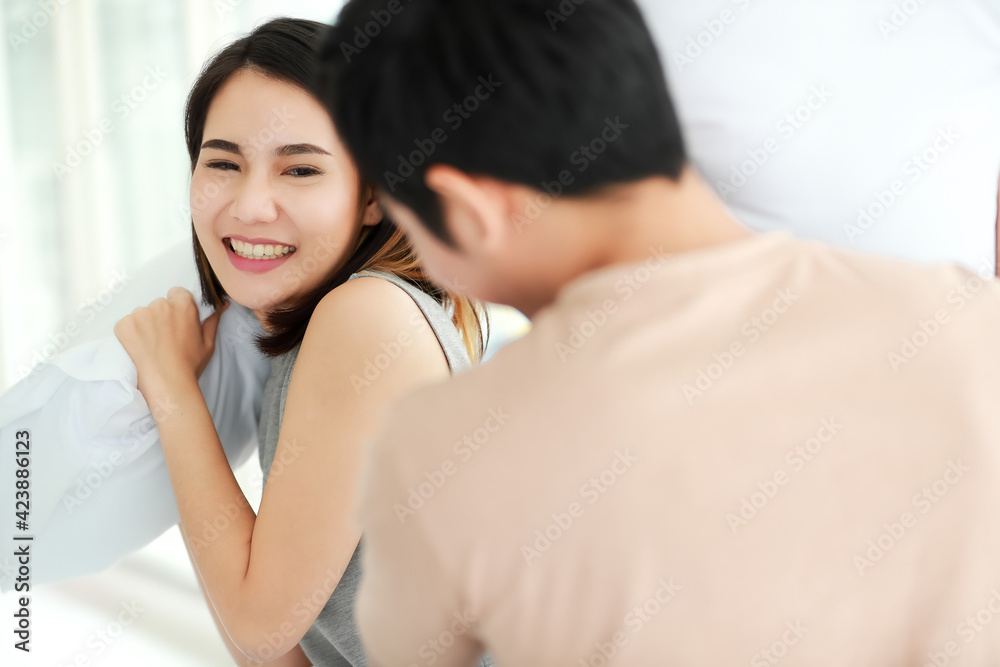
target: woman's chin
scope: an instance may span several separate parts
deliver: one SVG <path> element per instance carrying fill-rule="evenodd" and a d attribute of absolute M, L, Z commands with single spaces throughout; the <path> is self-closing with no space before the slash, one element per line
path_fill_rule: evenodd
<path fill-rule="evenodd" d="M 239 290 L 231 290 L 223 285 L 228 297 L 233 303 L 244 307 L 256 313 L 260 313 L 280 307 L 288 300 L 283 294 L 280 298 L 253 293 L 249 294 L 240 292 Z"/>

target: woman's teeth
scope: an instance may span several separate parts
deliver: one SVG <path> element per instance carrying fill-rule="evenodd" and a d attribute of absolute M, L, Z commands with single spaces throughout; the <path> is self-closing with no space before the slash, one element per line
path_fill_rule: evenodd
<path fill-rule="evenodd" d="M 230 239 L 230 245 L 235 254 L 248 259 L 275 259 L 292 253 L 296 250 L 293 246 L 271 245 L 254 245 L 235 239 Z"/>

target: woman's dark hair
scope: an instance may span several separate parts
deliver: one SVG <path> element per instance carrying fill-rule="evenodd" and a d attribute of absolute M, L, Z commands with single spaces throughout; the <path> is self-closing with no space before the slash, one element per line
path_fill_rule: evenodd
<path fill-rule="evenodd" d="M 352 274 L 369 269 L 380 269 L 406 278 L 445 306 L 453 306 L 453 320 L 461 333 L 466 347 L 473 362 L 481 359 L 486 344 L 480 317 L 486 318 L 486 309 L 462 296 L 451 294 L 435 286 L 425 275 L 407 239 L 388 217 L 384 216 L 382 222 L 363 231 L 360 245 L 341 268 L 325 279 L 318 287 L 293 299 L 291 303 L 266 311 L 269 331 L 256 337 L 255 343 L 263 354 L 273 357 L 294 349 L 303 339 L 307 325 L 316 307 L 326 294 L 345 282 Z M 312 21 L 279 17 L 267 22 L 225 48 L 206 64 L 193 87 L 187 101 L 185 117 L 185 136 L 193 173 L 197 165 L 209 107 L 222 86 L 238 71 L 251 70 L 276 80 L 295 85 L 319 99 L 317 51 L 328 26 Z M 192 220 L 193 247 L 205 304 L 221 308 L 227 295 L 211 266 L 195 232 Z M 371 185 L 362 178 L 358 195 L 358 220 L 363 215 L 367 194 L 373 191 Z"/>

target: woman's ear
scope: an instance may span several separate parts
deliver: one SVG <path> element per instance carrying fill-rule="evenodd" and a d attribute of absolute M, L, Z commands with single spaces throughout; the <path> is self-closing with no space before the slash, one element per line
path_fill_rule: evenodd
<path fill-rule="evenodd" d="M 375 190 L 370 186 L 365 186 L 362 193 L 364 201 L 364 206 L 362 218 L 362 226 L 372 226 L 376 225 L 382 221 L 384 217 L 384 213 L 379 205 Z"/>

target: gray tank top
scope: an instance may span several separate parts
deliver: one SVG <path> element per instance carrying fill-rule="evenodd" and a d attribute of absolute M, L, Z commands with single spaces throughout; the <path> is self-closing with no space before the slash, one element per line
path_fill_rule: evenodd
<path fill-rule="evenodd" d="M 363 537 L 356 548 L 340 581 L 315 622 L 306 633 L 300 643 L 307 656 L 316 667 L 368 667 L 359 636 L 353 613 L 360 576 L 360 563 Z M 290 351 L 271 360 L 271 374 L 265 386 L 258 432 L 260 445 L 259 456 L 265 486 L 275 453 L 291 375 L 299 350 L 297 346 Z M 423 313 L 438 339 L 453 374 L 468 369 L 471 365 L 460 334 L 445 309 L 431 297 L 411 283 L 393 274 L 371 270 L 351 275 L 350 280 L 371 275 L 394 283 L 410 295 Z M 483 656 L 479 667 L 495 667 L 489 656 Z"/>

